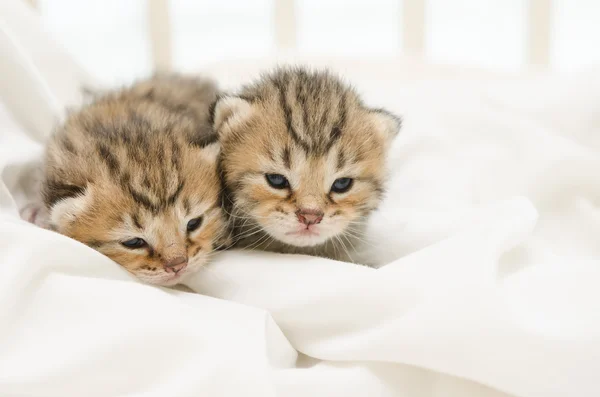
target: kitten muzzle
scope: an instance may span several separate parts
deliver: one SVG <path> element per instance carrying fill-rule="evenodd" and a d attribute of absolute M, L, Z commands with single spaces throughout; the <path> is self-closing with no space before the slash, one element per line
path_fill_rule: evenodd
<path fill-rule="evenodd" d="M 300 209 L 296 213 L 298 221 L 308 226 L 319 223 L 322 221 L 324 213 L 321 211 L 317 210 Z"/>
<path fill-rule="evenodd" d="M 167 273 L 173 273 L 177 274 L 178 273 L 187 267 L 187 257 L 181 256 L 171 259 L 164 263 L 164 268 Z"/>

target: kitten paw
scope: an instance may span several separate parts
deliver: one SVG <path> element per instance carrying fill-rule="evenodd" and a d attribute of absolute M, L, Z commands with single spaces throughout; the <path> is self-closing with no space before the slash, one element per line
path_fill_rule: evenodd
<path fill-rule="evenodd" d="M 46 209 L 42 204 L 30 203 L 23 208 L 20 212 L 21 218 L 29 222 L 45 229 L 49 229 L 49 220 L 48 215 Z"/>

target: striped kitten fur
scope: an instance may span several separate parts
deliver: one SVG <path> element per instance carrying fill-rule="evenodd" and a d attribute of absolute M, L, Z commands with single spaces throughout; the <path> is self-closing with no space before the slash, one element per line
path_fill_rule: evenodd
<path fill-rule="evenodd" d="M 339 260 L 368 264 L 357 258 L 357 247 L 364 236 L 364 226 L 370 213 L 377 208 L 383 196 L 386 180 L 385 162 L 388 149 L 400 126 L 400 119 L 385 110 L 368 108 L 353 89 L 327 71 L 312 71 L 301 68 L 278 69 L 234 94 L 221 97 L 213 107 L 213 122 L 221 144 L 220 168 L 225 190 L 225 207 L 233 222 L 237 246 L 289 253 L 297 253 L 328 257 Z"/>
<path fill-rule="evenodd" d="M 220 196 L 220 182 L 216 166 L 219 146 L 209 120 L 209 106 L 217 97 L 217 87 L 212 81 L 173 76 L 158 76 L 121 91 L 101 96 L 68 117 L 64 125 L 55 132 L 47 147 L 42 193 L 52 228 L 103 253 L 145 282 L 161 285 L 173 285 L 205 264 L 226 233 L 226 221 L 222 214 Z"/>

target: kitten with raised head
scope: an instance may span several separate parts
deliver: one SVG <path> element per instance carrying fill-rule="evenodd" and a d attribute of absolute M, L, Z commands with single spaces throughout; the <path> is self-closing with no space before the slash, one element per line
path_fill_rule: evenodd
<path fill-rule="evenodd" d="M 42 190 L 44 202 L 48 211 L 50 227 L 103 253 L 143 281 L 164 286 L 177 284 L 187 275 L 201 268 L 226 236 L 226 222 L 221 209 L 220 182 L 216 165 L 219 145 L 209 120 L 209 108 L 217 96 L 217 87 L 212 81 L 173 76 L 158 76 L 121 91 L 100 96 L 69 117 L 50 139 L 47 149 Z"/>
<path fill-rule="evenodd" d="M 370 213 L 377 208 L 383 196 L 386 180 L 386 154 L 400 127 L 400 119 L 386 110 L 367 107 L 352 88 L 327 71 L 312 71 L 301 68 L 283 68 L 266 75 L 254 83 L 241 88 L 239 93 L 221 96 L 213 107 L 212 116 L 215 130 L 221 143 L 220 167 L 225 193 L 224 205 L 233 222 L 237 246 L 289 253 L 297 253 L 328 257 L 339 260 L 369 264 L 357 259 L 355 250 L 363 238 L 364 226 Z"/>

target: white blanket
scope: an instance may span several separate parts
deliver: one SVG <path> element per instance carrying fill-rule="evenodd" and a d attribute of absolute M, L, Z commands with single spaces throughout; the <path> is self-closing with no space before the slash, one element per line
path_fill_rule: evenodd
<path fill-rule="evenodd" d="M 15 92 L 0 92 L 4 105 L 0 117 L 0 396 L 36 397 L 127 396 L 161 397 L 206 396 L 340 396 L 475 397 L 600 396 L 600 210 L 600 155 L 600 73 L 590 73 L 573 81 L 549 77 L 534 80 L 473 82 L 467 79 L 423 78 L 411 83 L 398 70 L 398 76 L 377 73 L 377 63 L 369 67 L 347 64 L 344 71 L 372 105 L 385 105 L 404 117 L 404 127 L 393 149 L 388 199 L 371 222 L 367 247 L 356 255 L 371 255 L 387 265 L 377 270 L 317 258 L 236 251 L 224 253 L 191 280 L 188 286 L 201 294 L 162 289 L 140 284 L 109 259 L 75 241 L 20 221 L 17 208 L 31 198 L 35 167 L 41 157 L 43 135 L 50 133 L 52 117 L 44 117 L 45 123 L 26 123 L 27 112 L 15 110 L 22 101 L 11 101 Z M 232 86 L 246 77 L 220 65 L 211 72 Z M 53 100 L 62 105 L 70 95 L 56 95 Z M 43 79 L 45 64 L 34 63 Z M 35 108 L 27 109 L 35 119 Z"/>

